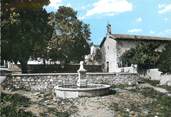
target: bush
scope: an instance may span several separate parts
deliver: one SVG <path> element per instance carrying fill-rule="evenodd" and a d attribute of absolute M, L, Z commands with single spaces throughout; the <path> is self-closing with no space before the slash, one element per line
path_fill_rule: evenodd
<path fill-rule="evenodd" d="M 15 106 L 11 105 L 4 106 L 0 105 L 3 107 L 0 108 L 1 116 L 2 117 L 33 117 L 33 114 L 30 112 L 26 112 L 22 109 L 20 109 L 18 110 Z"/>
<path fill-rule="evenodd" d="M 33 117 L 33 114 L 30 112 L 26 112 L 22 109 L 19 107 L 24 107 L 29 106 L 30 102 L 29 98 L 28 98 L 24 96 L 22 96 L 18 94 L 7 94 L 3 92 L 1 94 L 1 98 L 0 109 L 1 117 Z"/>
<path fill-rule="evenodd" d="M 22 96 L 19 94 L 7 94 L 2 92 L 1 95 L 1 102 L 5 102 L 3 103 L 8 102 L 12 103 L 11 104 L 11 105 L 16 106 L 22 106 L 26 107 L 27 106 L 31 103 L 29 98 L 25 97 L 26 96 Z"/>
<path fill-rule="evenodd" d="M 163 72 L 164 73 L 170 73 L 171 75 L 171 43 L 170 43 L 166 45 L 165 49 L 161 54 L 159 58 L 159 62 L 158 66 L 159 70 Z"/>
<path fill-rule="evenodd" d="M 148 69 L 155 68 L 157 65 L 158 60 L 160 53 L 161 52 L 156 52 L 156 50 L 160 45 L 160 43 L 142 43 L 138 45 L 134 48 L 132 48 L 124 53 L 121 57 L 122 58 L 120 58 L 124 66 L 124 64 L 136 64 L 138 65 L 137 68 L 138 73 L 143 74 L 145 74 L 147 70 Z"/>

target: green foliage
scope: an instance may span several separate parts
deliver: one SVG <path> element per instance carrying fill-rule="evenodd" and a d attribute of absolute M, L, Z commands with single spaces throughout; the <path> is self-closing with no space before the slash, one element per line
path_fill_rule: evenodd
<path fill-rule="evenodd" d="M 57 112 L 55 113 L 56 117 L 69 117 L 70 116 L 68 112 Z"/>
<path fill-rule="evenodd" d="M 149 97 L 155 100 L 151 103 L 145 105 L 144 104 L 145 108 L 147 108 L 151 111 L 150 112 L 147 117 L 155 116 L 156 114 L 160 117 L 167 117 L 171 115 L 171 97 L 165 95 L 161 93 L 156 91 L 152 88 L 142 88 L 144 89 L 137 90 L 135 91 L 142 94 L 146 97 Z"/>
<path fill-rule="evenodd" d="M 2 8 L 10 9 L 10 8 L 25 9 L 39 9 L 43 7 L 44 5 L 48 5 L 49 4 L 49 0 L 1 0 L 2 6 Z"/>
<path fill-rule="evenodd" d="M 141 79 L 144 83 L 148 83 L 154 86 L 156 86 L 161 82 L 157 80 L 152 80 L 143 78 Z"/>
<path fill-rule="evenodd" d="M 127 87 L 129 87 L 129 85 L 127 84 L 120 84 L 116 85 L 113 85 L 110 87 L 114 88 L 118 88 L 123 89 Z"/>
<path fill-rule="evenodd" d="M 165 89 L 170 92 L 171 92 L 171 86 L 164 85 L 160 85 L 162 86 L 158 86 Z"/>
<path fill-rule="evenodd" d="M 89 25 L 85 24 L 78 19 L 77 16 L 77 12 L 72 9 L 73 8 L 61 6 L 56 13 L 51 15 L 51 26 L 52 24 L 54 28 L 54 32 L 51 40 L 49 43 L 49 57 L 53 60 L 55 61 L 58 60 L 65 63 L 73 62 L 77 62 L 83 59 L 85 55 L 89 53 L 89 46 L 87 42 L 87 41 L 91 40 L 89 38 L 90 36 Z"/>
<path fill-rule="evenodd" d="M 159 58 L 159 62 L 158 66 L 159 70 L 163 72 L 164 73 L 171 73 L 171 43 L 168 43 L 165 48 L 162 52 Z"/>
<path fill-rule="evenodd" d="M 141 73 L 146 73 L 146 70 L 151 68 L 156 67 L 160 53 L 161 52 L 157 52 L 156 49 L 161 45 L 158 43 L 152 43 L 148 42 L 150 43 L 142 43 L 137 46 L 138 47 L 132 48 L 124 53 L 121 57 L 121 59 L 124 65 L 125 64 L 137 64 L 138 66 L 138 72 Z"/>
<path fill-rule="evenodd" d="M 0 111 L 1 113 L 1 117 L 34 117 L 32 113 L 30 112 L 26 112 L 22 109 L 17 110 L 16 107 L 14 107 L 10 105 L 4 107 L 1 107 Z"/>
<path fill-rule="evenodd" d="M 5 5 L 2 9 L 2 23 L 1 27 L 2 31 L 1 30 L 2 36 L 2 59 L 12 61 L 16 63 L 17 63 L 18 60 L 21 64 L 22 70 L 23 72 L 27 72 L 27 67 L 26 69 L 28 59 L 33 55 L 37 57 L 37 56 L 44 57 L 46 53 L 44 50 L 46 49 L 47 45 L 47 41 L 50 39 L 52 30 L 51 26 L 48 24 L 48 20 L 49 14 L 41 7 L 34 8 L 30 7 L 27 8 L 23 6 L 23 7 L 16 5 L 15 7 L 14 3 L 18 1 L 14 1 L 6 0 L 8 1 L 3 1 L 4 6 Z M 20 4 L 32 4 L 30 3 L 34 1 L 29 2 L 25 1 Z M 40 4 L 46 3 L 47 2 L 44 2 L 48 0 L 44 0 L 41 2 L 37 4 Z"/>
<path fill-rule="evenodd" d="M 1 94 L 1 98 L 0 109 L 1 117 L 33 117 L 33 114 L 30 112 L 26 112 L 22 109 L 20 108 L 22 107 L 26 107 L 30 104 L 30 100 L 27 98 L 18 94 L 7 94 L 2 92 Z"/>
<path fill-rule="evenodd" d="M 24 96 L 22 96 L 18 94 L 11 94 L 1 93 L 1 102 L 9 102 L 12 104 L 10 105 L 17 106 L 25 106 L 25 107 L 29 105 L 30 103 L 30 99 Z"/>

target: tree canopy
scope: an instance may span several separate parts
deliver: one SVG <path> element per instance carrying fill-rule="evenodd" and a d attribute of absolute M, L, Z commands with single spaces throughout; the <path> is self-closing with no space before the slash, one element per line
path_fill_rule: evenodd
<path fill-rule="evenodd" d="M 29 3 L 28 0 L 22 1 L 21 2 L 17 0 L 9 0 L 5 1 L 5 0 L 3 2 L 4 6 L 2 9 L 2 22 L 1 26 L 2 34 L 2 59 L 12 61 L 16 63 L 18 61 L 21 63 L 22 71 L 25 72 L 27 71 L 27 62 L 31 56 L 35 53 L 39 53 L 38 56 L 43 56 L 43 49 L 48 46 L 46 46 L 48 40 L 50 39 L 52 30 L 51 26 L 48 24 L 48 20 L 49 14 L 42 8 L 44 3 L 47 3 L 47 0 L 40 0 L 40 2 L 34 5 L 34 1 L 32 0 Z M 25 3 L 28 5 L 23 5 Z M 31 6 L 26 7 L 29 5 Z M 38 5 L 37 7 L 35 6 Z"/>
<path fill-rule="evenodd" d="M 160 43 L 142 43 L 137 46 L 138 47 L 132 48 L 124 53 L 121 57 L 121 59 L 124 65 L 125 64 L 137 64 L 138 66 L 138 72 L 141 73 L 146 73 L 146 70 L 152 68 L 156 67 L 158 62 L 158 57 L 159 59 L 160 52 L 156 51 L 156 50 L 160 45 Z"/>
<path fill-rule="evenodd" d="M 77 62 L 84 59 L 84 55 L 88 54 L 90 49 L 88 43 L 88 42 L 90 39 L 90 32 L 89 25 L 85 24 L 77 18 L 77 12 L 70 8 L 71 7 L 60 6 L 56 13 L 52 14 L 51 15 L 51 25 L 53 25 L 54 29 L 53 35 L 52 38 L 49 43 L 49 57 L 53 60 L 55 61 L 58 60 L 65 63 L 73 62 Z"/>
<path fill-rule="evenodd" d="M 84 55 L 89 54 L 89 46 L 88 42 L 90 39 L 90 32 L 89 25 L 85 24 L 77 18 L 77 12 L 71 8 L 62 6 L 58 9 L 56 13 L 47 13 L 43 6 L 48 4 L 50 0 L 37 0 L 39 1 L 31 0 L 3 0 L 2 3 L 3 7 L 2 8 L 2 15 L 1 17 L 2 21 L 1 26 L 2 34 L 1 45 L 2 49 L 1 54 L 1 59 L 17 63 L 19 61 L 22 68 L 22 72 L 27 72 L 27 63 L 30 57 L 35 58 L 39 57 L 45 59 L 50 59 L 54 61 L 58 61 L 66 63 L 73 62 L 77 62 L 84 59 Z"/>

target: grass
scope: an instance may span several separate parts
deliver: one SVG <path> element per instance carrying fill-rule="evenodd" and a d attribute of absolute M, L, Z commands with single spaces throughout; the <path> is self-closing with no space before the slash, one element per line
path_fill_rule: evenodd
<path fill-rule="evenodd" d="M 21 107 L 25 107 L 29 106 L 30 102 L 31 103 L 29 99 L 24 96 L 22 96 L 18 94 L 7 94 L 3 92 L 1 94 L 1 98 L 0 109 L 1 117 L 33 117 L 33 114 L 30 112 L 25 112 L 23 108 Z"/>
<path fill-rule="evenodd" d="M 171 91 L 171 86 L 161 85 L 162 86 L 157 86 L 163 88 L 169 91 L 170 93 Z"/>
<path fill-rule="evenodd" d="M 142 78 L 142 81 L 146 83 L 148 83 L 154 86 L 157 86 L 160 82 L 161 81 L 155 80 L 146 79 Z"/>
<path fill-rule="evenodd" d="M 1 117 L 35 117 L 35 114 L 31 112 L 26 112 L 25 109 L 31 105 L 32 104 L 33 104 L 30 100 L 30 99 L 24 96 L 23 96 L 20 94 L 14 93 L 16 94 L 10 94 L 3 92 L 2 91 L 1 96 L 0 111 Z M 69 117 L 69 112 L 60 112 L 56 110 L 58 109 L 54 108 L 52 108 L 44 107 L 48 109 L 46 110 L 48 111 L 41 113 L 40 114 L 41 117 L 45 117 L 49 115 L 51 115 L 55 117 Z M 46 95 L 46 96 L 50 96 L 48 95 L 50 94 Z M 39 106 L 41 106 L 40 104 Z"/>
<path fill-rule="evenodd" d="M 151 117 L 156 115 L 156 114 L 160 117 L 167 117 L 171 116 L 171 97 L 170 97 L 166 95 L 156 91 L 152 88 L 145 88 L 141 89 L 134 89 L 133 92 L 135 92 L 140 93 L 146 97 L 149 97 L 153 99 L 153 102 L 149 104 L 143 105 L 147 108 L 149 108 L 147 109 L 151 111 L 150 112 L 147 117 Z"/>
<path fill-rule="evenodd" d="M 31 103 L 29 98 L 25 97 L 26 96 L 22 96 L 19 94 L 7 94 L 2 92 L 1 95 L 1 101 L 5 103 L 8 102 L 12 104 L 10 105 L 17 106 L 22 106 L 26 107 L 29 106 L 30 102 Z"/>
<path fill-rule="evenodd" d="M 128 104 L 126 102 L 128 101 L 125 101 L 126 105 L 125 106 L 123 101 L 123 104 L 116 103 L 112 103 L 110 108 L 114 110 L 116 114 L 117 115 L 121 117 L 128 117 L 136 115 L 136 116 L 151 117 L 157 116 L 160 117 L 171 117 L 171 97 L 168 96 L 162 93 L 156 91 L 152 88 L 136 88 L 134 89 L 128 90 L 130 91 L 136 95 L 137 94 L 143 95 L 145 97 L 143 98 L 148 98 L 152 99 L 152 101 L 148 103 L 144 103 L 140 104 L 133 102 L 129 101 Z M 122 88 L 127 87 L 123 85 L 116 86 L 116 85 L 113 87 Z M 128 108 L 129 110 L 129 111 L 127 110 Z"/>
<path fill-rule="evenodd" d="M 159 85 L 160 83 L 160 81 L 155 80 L 143 79 L 143 82 L 151 84 L 151 85 L 163 88 L 171 92 L 171 86 L 163 85 Z"/>
<path fill-rule="evenodd" d="M 48 113 L 50 113 L 54 115 L 56 117 L 69 117 L 70 114 L 67 112 L 66 111 L 62 112 L 59 112 L 55 109 L 57 108 L 48 108 Z M 44 113 L 43 116 L 44 117 Z"/>
<path fill-rule="evenodd" d="M 118 88 L 123 89 L 127 87 L 129 87 L 129 85 L 127 84 L 119 84 L 117 85 L 112 85 L 111 88 Z"/>

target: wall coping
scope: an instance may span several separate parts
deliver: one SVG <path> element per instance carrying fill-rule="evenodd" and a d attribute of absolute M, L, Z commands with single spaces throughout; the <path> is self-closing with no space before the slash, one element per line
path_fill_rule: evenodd
<path fill-rule="evenodd" d="M 31 74 L 12 74 L 12 76 L 48 76 L 51 75 L 49 76 L 63 75 L 76 75 L 79 73 L 33 73 Z M 105 72 L 107 73 L 103 72 L 88 72 L 87 75 L 137 75 L 137 73 L 115 73 L 113 72 L 114 73 L 109 73 Z"/>
<path fill-rule="evenodd" d="M 29 74 L 31 73 L 27 74 L 12 74 L 12 76 L 48 76 L 51 75 L 49 76 L 62 75 L 77 75 L 77 73 L 35 73 Z"/>

